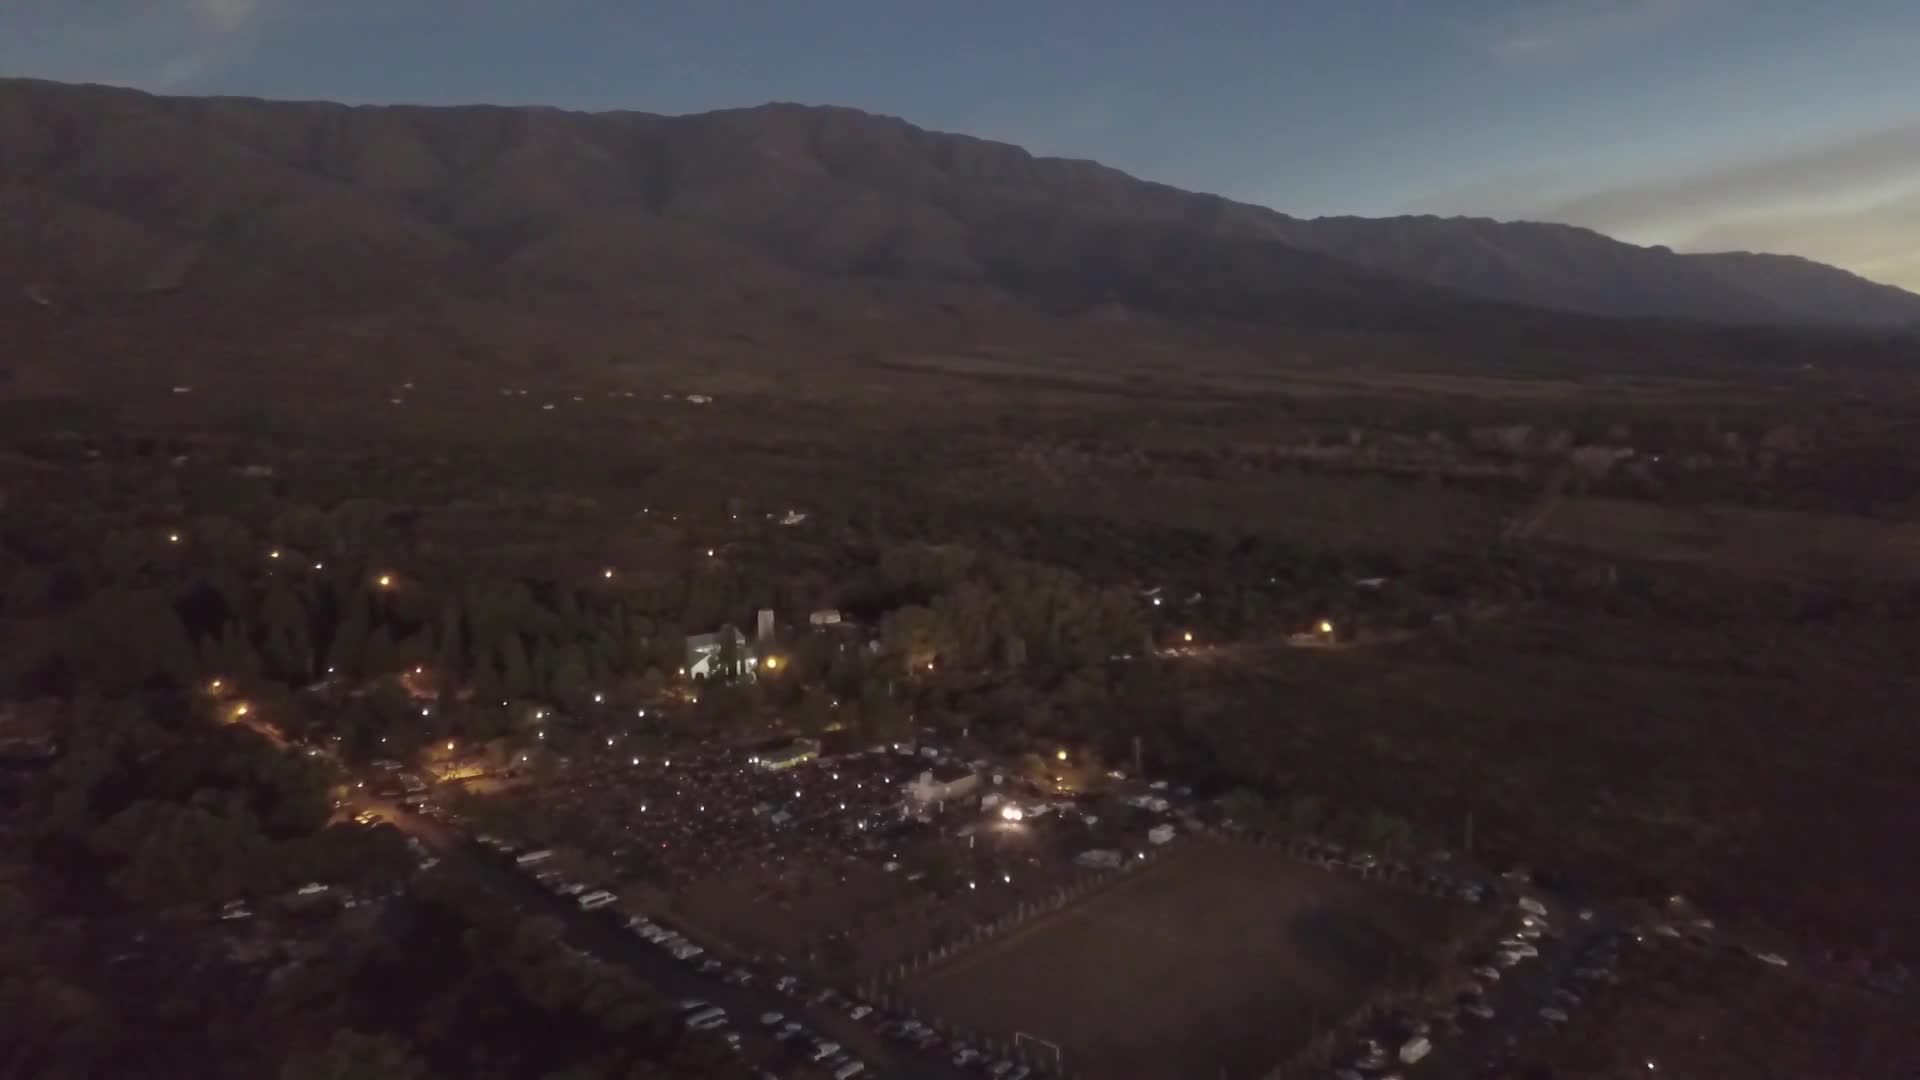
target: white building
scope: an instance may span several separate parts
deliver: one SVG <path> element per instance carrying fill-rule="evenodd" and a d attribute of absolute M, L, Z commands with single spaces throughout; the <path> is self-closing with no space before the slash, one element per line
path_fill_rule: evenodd
<path fill-rule="evenodd" d="M 924 771 L 914 780 L 904 785 L 909 800 L 923 806 L 941 803 L 965 797 L 979 789 L 980 775 L 968 766 L 950 765 Z"/>
<path fill-rule="evenodd" d="M 750 644 L 736 627 L 728 625 L 712 633 L 689 636 L 686 642 L 686 669 L 689 676 L 699 680 L 724 675 L 752 678 L 757 667 L 757 659 Z M 721 671 L 726 643 L 731 640 L 733 656 L 739 667 L 733 672 Z"/>

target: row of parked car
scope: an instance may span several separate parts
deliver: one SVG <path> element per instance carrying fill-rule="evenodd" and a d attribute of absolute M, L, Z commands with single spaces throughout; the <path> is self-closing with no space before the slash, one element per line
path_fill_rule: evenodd
<path fill-rule="evenodd" d="M 1449 872 L 1450 855 L 1445 852 L 1435 853 L 1432 863 L 1419 863 L 1393 858 L 1386 858 L 1367 851 L 1326 840 L 1312 840 L 1306 844 L 1304 855 L 1309 861 L 1326 867 L 1387 876 L 1412 883 L 1430 892 L 1450 894 L 1463 903 L 1480 904 L 1492 895 L 1485 884 L 1470 877 Z"/>
<path fill-rule="evenodd" d="M 948 1054 L 954 1066 L 977 1071 L 995 1080 L 1029 1080 L 1031 1067 L 996 1058 L 964 1043 L 951 1043 L 921 1020 L 887 1015 L 870 1004 L 846 997 L 832 988 L 809 988 L 797 975 L 767 973 L 746 965 L 730 965 L 709 955 L 702 946 L 666 924 L 638 915 L 621 915 L 622 928 L 702 973 L 739 986 L 762 985 L 802 1004 L 844 1011 L 851 1020 L 870 1025 L 880 1034 L 926 1054 Z M 847 1080 L 867 1074 L 867 1066 L 840 1044 L 775 1010 L 759 1017 L 770 1038 L 791 1049 L 797 1063 L 828 1071 L 837 1080 Z M 549 850 L 518 851 L 512 844 L 483 833 L 473 839 L 482 846 L 513 859 L 518 868 L 558 896 L 572 897 L 584 911 L 610 907 L 618 900 L 612 893 L 569 878 L 552 864 L 555 855 Z M 691 1030 L 714 1033 L 737 1051 L 741 1039 L 725 1009 L 696 998 L 683 1002 L 683 1023 Z"/>
<path fill-rule="evenodd" d="M 1458 989 L 1450 1006 L 1435 1010 L 1423 1018 L 1402 1012 L 1385 1018 L 1356 1045 L 1345 1065 L 1334 1072 L 1335 1080 L 1400 1080 L 1402 1068 L 1418 1064 L 1433 1052 L 1436 1041 L 1497 1018 L 1494 1000 L 1499 984 L 1517 967 L 1539 960 L 1542 943 L 1560 936 L 1549 921 L 1546 905 L 1529 897 L 1518 901 L 1518 923 L 1488 951 L 1474 958 L 1469 977 Z M 1578 1002 L 1558 996 L 1540 1012 L 1543 1018 L 1565 1020 L 1564 1008 Z"/>

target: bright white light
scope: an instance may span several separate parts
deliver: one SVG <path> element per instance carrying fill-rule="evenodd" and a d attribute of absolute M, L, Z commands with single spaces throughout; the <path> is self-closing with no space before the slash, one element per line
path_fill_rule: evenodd
<path fill-rule="evenodd" d="M 596 704 L 604 703 L 604 693 L 594 693 L 594 700 Z"/>
<path fill-rule="evenodd" d="M 970 890 L 977 889 L 977 883 L 973 881 L 969 881 L 968 885 Z"/>
<path fill-rule="evenodd" d="M 631 765 L 636 766 L 640 765 L 640 760 L 637 756 L 631 759 Z"/>
<path fill-rule="evenodd" d="M 1024 816 L 1024 812 L 1020 807 L 1009 804 L 1003 806 L 1000 812 L 1003 819 L 1012 822 L 1019 822 L 1023 820 Z"/>
<path fill-rule="evenodd" d="M 1011 880 L 1010 874 L 1003 874 L 1003 882 L 1010 884 Z"/>

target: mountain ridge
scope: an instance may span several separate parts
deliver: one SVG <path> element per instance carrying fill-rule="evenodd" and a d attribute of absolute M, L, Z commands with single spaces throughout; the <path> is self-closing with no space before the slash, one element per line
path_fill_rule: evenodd
<path fill-rule="evenodd" d="M 1037 156 L 1011 143 L 925 130 L 902 119 L 845 107 L 781 103 L 676 116 L 633 111 L 579 112 L 545 106 L 348 105 L 238 97 L 167 97 L 113 87 L 0 79 L 0 283 L 61 293 L 308 288 L 339 291 L 573 289 L 616 298 L 638 286 L 742 290 L 901 280 L 986 290 L 1054 310 L 1117 304 L 1165 313 L 1269 322 L 1447 320 L 1524 307 L 1610 317 L 1880 329 L 1920 327 L 1920 297 L 1800 257 L 1725 253 L 1694 255 L 1629 245 L 1576 226 L 1457 217 L 1305 218 L 1131 176 L 1095 161 Z"/>

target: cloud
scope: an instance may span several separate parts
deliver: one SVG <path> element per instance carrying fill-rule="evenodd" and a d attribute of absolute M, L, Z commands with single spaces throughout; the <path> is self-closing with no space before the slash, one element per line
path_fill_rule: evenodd
<path fill-rule="evenodd" d="M 1550 219 L 1576 222 L 1610 232 L 1707 224 L 1721 218 L 1766 212 L 1827 211 L 1841 204 L 1866 202 L 1920 179 L 1920 115 L 1884 126 L 1812 141 L 1780 150 L 1716 163 L 1695 170 L 1584 193 L 1542 209 Z"/>
<path fill-rule="evenodd" d="M 1674 25 L 1731 5 L 1735 0 L 1546 0 L 1521 6 L 1493 18 L 1469 25 L 1466 29 L 1468 39 L 1497 58 L 1516 61 L 1559 59 L 1572 52 L 1614 46 L 1665 30 Z"/>
<path fill-rule="evenodd" d="M 249 42 L 253 30 L 266 13 L 266 0 L 187 0 L 185 13 L 188 23 L 184 48 L 162 64 L 156 75 L 155 89 L 175 89 L 188 84 L 225 64 Z"/>
<path fill-rule="evenodd" d="M 1909 190 L 1856 207 L 1838 211 L 1760 216 L 1719 221 L 1700 229 L 1674 246 L 1687 250 L 1709 251 L 1742 250 L 1797 254 L 1849 269 L 1866 277 L 1920 293 L 1920 181 Z"/>
<path fill-rule="evenodd" d="M 80 4 L 70 0 L 6 0 L 0 7 L 0 70 L 50 79 L 115 83 L 158 91 L 186 88 L 241 56 L 277 8 L 279 0 L 105 0 Z"/>
<path fill-rule="evenodd" d="M 1920 289 L 1920 114 L 1881 126 L 1822 138 L 1604 187 L 1579 190 L 1564 172 L 1497 178 L 1458 190 L 1447 198 L 1424 200 L 1420 208 L 1434 212 L 1463 212 L 1581 225 L 1632 242 L 1666 244 L 1680 250 L 1746 250 L 1800 255 L 1841 266 L 1870 278 Z"/>

